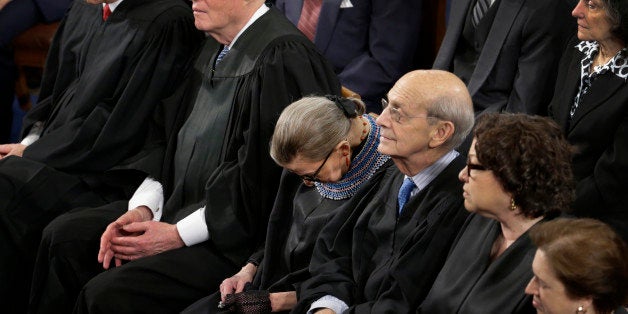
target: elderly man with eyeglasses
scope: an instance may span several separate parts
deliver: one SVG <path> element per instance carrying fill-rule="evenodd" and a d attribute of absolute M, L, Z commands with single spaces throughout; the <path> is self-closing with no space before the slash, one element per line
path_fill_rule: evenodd
<path fill-rule="evenodd" d="M 411 72 L 402 77 L 389 92 L 386 100 L 382 101 L 384 108 L 376 123 L 381 127 L 379 151 L 390 156 L 397 167 L 390 167 L 378 187 L 371 188 L 345 206 L 322 231 L 313 254 L 310 270 L 312 278 L 303 284 L 295 313 L 411 313 L 424 298 L 443 264 L 450 247 L 467 215 L 464 209 L 461 184 L 457 178 L 458 173 L 465 165 L 464 157 L 455 150 L 472 128 L 474 117 L 472 102 L 464 83 L 451 73 L 435 70 Z"/>

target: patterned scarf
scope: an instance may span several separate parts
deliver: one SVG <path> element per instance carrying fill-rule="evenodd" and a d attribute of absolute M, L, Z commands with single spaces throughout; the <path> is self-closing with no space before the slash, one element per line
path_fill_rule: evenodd
<path fill-rule="evenodd" d="M 379 143 L 380 129 L 375 123 L 375 119 L 369 115 L 365 114 L 362 116 L 370 123 L 371 129 L 368 136 L 365 140 L 362 150 L 355 156 L 350 165 L 349 171 L 342 177 L 340 181 L 327 183 L 316 182 L 315 184 L 318 191 L 322 196 L 329 199 L 338 200 L 347 199 L 353 196 L 363 184 L 367 182 L 374 174 L 391 156 L 381 154 L 377 150 Z"/>

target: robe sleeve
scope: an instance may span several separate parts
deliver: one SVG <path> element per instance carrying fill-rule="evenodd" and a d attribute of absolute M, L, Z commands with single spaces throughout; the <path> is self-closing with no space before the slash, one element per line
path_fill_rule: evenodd
<path fill-rule="evenodd" d="M 24 117 L 22 125 L 21 137 L 22 139 L 28 135 L 35 123 L 40 122 L 45 122 L 48 118 L 53 108 L 52 95 L 55 79 L 60 68 L 59 55 L 61 50 L 60 43 L 66 28 L 66 19 L 63 19 L 60 23 L 52 42 L 47 57 L 44 72 L 42 76 L 40 92 L 38 96 L 37 105 L 30 109 Z"/>
<path fill-rule="evenodd" d="M 281 256 L 282 252 L 283 246 L 278 244 L 285 240 L 288 236 L 289 232 L 289 227 L 293 223 L 294 199 L 297 192 L 302 183 L 301 178 L 287 170 L 283 170 L 280 180 L 278 191 L 269 218 L 265 243 L 250 257 L 248 261 L 257 265 L 264 265 L 267 267 L 276 267 L 276 265 L 270 265 L 267 263 L 275 263 L 275 260 L 266 260 L 266 256 L 274 257 Z M 264 266 L 258 269 L 258 274 L 267 271 Z"/>
<path fill-rule="evenodd" d="M 357 201 L 352 201 L 344 204 L 339 210 L 338 214 L 322 229 L 313 252 L 309 270 L 312 277 L 301 284 L 297 292 L 299 301 L 294 312 L 299 313 L 305 313 L 310 307 L 312 303 L 327 295 L 333 296 L 347 304 L 354 304 L 353 292 L 358 289 L 352 274 L 352 262 L 351 258 L 353 238 L 353 229 L 365 206 L 357 206 Z"/>
<path fill-rule="evenodd" d="M 112 104 L 109 99 L 98 100 L 93 110 L 86 116 L 78 117 L 44 133 L 41 138 L 26 149 L 24 156 L 44 163 L 59 170 L 70 172 L 101 172 L 119 168 L 142 170 L 142 160 L 149 157 L 143 149 L 152 123 L 154 123 L 153 115 L 162 100 L 173 92 L 177 82 L 181 79 L 188 59 L 200 42 L 200 35 L 194 27 L 191 15 L 179 7 L 170 10 L 158 17 L 150 26 L 145 44 L 138 54 L 131 56 L 120 56 L 121 61 L 129 64 L 115 85 L 113 97 L 116 101 Z M 50 106 L 63 105 L 50 103 L 44 100 L 43 106 L 33 118 L 44 121 L 50 114 Z M 58 47 L 62 33 L 57 35 L 50 60 L 60 59 L 53 54 L 64 53 L 64 47 Z M 56 64 L 52 61 L 52 71 L 56 71 Z M 46 77 L 50 78 L 55 73 L 47 73 Z M 62 32 L 70 31 L 64 28 Z"/>
<path fill-rule="evenodd" d="M 271 159 L 269 153 L 269 143 L 275 123 L 281 112 L 288 104 L 310 94 L 338 94 L 340 85 L 332 69 L 314 47 L 297 41 L 277 43 L 265 51 L 258 61 L 258 65 L 249 79 L 244 80 L 237 92 L 235 113 L 236 121 L 236 130 L 230 130 L 230 136 L 242 136 L 242 141 L 233 141 L 240 147 L 225 150 L 238 152 L 232 156 L 227 156 L 211 175 L 206 185 L 206 220 L 211 240 L 219 251 L 236 263 L 243 263 L 255 248 L 262 248 L 269 215 L 277 191 L 281 170 Z"/>

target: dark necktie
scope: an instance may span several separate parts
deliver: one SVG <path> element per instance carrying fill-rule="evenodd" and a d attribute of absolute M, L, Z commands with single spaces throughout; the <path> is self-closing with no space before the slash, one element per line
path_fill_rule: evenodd
<path fill-rule="evenodd" d="M 478 27 L 477 26 L 488 10 L 490 8 L 491 4 L 491 0 L 477 0 L 477 1 L 472 11 L 472 23 L 474 27 Z"/>
<path fill-rule="evenodd" d="M 108 4 L 105 4 L 104 8 L 103 9 L 103 21 L 106 21 L 110 15 L 112 13 Z"/>
<path fill-rule="evenodd" d="M 412 191 L 416 186 L 414 182 L 409 178 L 405 178 L 399 190 L 398 197 L 399 212 L 400 214 L 402 210 L 404 205 L 406 204 L 410 197 Z"/>
<path fill-rule="evenodd" d="M 297 27 L 312 41 L 314 41 L 315 36 L 321 8 L 322 4 L 322 0 L 304 0 L 302 9 L 299 21 Z"/>

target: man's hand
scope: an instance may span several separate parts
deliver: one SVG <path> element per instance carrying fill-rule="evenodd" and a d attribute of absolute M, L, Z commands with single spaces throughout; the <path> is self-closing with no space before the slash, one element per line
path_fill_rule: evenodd
<path fill-rule="evenodd" d="M 15 156 L 22 157 L 24 151 L 26 147 L 26 145 L 20 144 L 2 144 L 4 145 L 0 145 L 0 159 L 9 156 L 13 155 Z"/>
<path fill-rule="evenodd" d="M 152 220 L 152 212 L 146 206 L 141 206 L 128 211 L 115 221 L 108 225 L 101 237 L 99 253 L 98 254 L 98 262 L 103 264 L 103 269 L 108 269 L 113 258 L 116 266 L 121 266 L 121 259 L 115 257 L 115 253 L 112 249 L 112 239 L 118 237 L 132 235 L 122 229 L 123 227 L 134 222 L 140 222 Z"/>
<path fill-rule="evenodd" d="M 116 235 L 111 240 L 111 249 L 114 253 L 115 258 L 122 260 L 135 260 L 143 257 L 155 255 L 159 253 L 182 247 L 185 245 L 179 234 L 175 225 L 161 222 L 151 221 L 146 221 L 142 222 L 133 222 L 122 227 L 123 235 Z M 124 236 L 125 232 L 128 236 Z"/>
<path fill-rule="evenodd" d="M 297 296 L 295 291 L 291 291 L 287 292 L 270 293 L 269 297 L 270 299 L 272 311 L 273 312 L 287 311 L 293 309 L 297 303 Z"/>
<path fill-rule="evenodd" d="M 242 292 L 246 283 L 252 282 L 254 276 L 257 270 L 257 266 L 251 263 L 247 263 L 239 272 L 231 277 L 226 279 L 221 283 L 219 288 L 221 296 L 221 301 L 225 302 L 225 297 L 229 294 Z"/>

